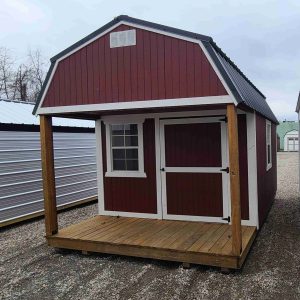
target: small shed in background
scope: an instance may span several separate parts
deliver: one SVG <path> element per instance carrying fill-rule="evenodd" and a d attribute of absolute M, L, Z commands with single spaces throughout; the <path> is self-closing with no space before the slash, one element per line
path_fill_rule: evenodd
<path fill-rule="evenodd" d="M 39 118 L 32 115 L 33 104 L 14 101 L 0 100 L 0 219 L 0 227 L 14 223 L 43 214 L 43 198 L 40 142 L 39 125 Z M 96 199 L 97 191 L 96 168 L 94 122 L 82 120 L 54 118 L 54 150 L 58 208 L 63 208 Z"/>
<path fill-rule="evenodd" d="M 277 134 L 279 138 L 280 142 L 278 146 L 278 150 L 281 151 L 288 151 L 290 152 L 299 150 L 298 137 L 299 126 L 298 122 L 292 121 L 282 121 L 277 127 Z"/>

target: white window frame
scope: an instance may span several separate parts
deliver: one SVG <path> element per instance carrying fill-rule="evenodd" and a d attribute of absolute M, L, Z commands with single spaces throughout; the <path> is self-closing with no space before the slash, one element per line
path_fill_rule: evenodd
<path fill-rule="evenodd" d="M 272 167 L 272 125 L 270 121 L 266 120 L 266 169 L 267 171 L 271 169 Z M 268 161 L 268 145 L 270 145 L 270 164 Z M 270 139 L 268 142 L 268 131 L 270 128 L 270 132 L 269 135 Z"/>
<path fill-rule="evenodd" d="M 143 130 L 143 126 L 144 120 L 122 120 L 118 118 L 116 119 L 108 120 L 104 122 L 106 129 L 106 148 L 107 166 L 107 170 L 104 177 L 138 177 L 147 178 L 146 174 L 144 171 L 144 159 Z M 125 125 L 128 124 L 136 124 L 138 131 L 138 162 L 139 170 L 135 171 L 126 170 L 122 171 L 117 171 L 119 170 L 114 171 L 112 167 L 112 152 L 111 133 L 110 129 L 112 125 Z"/>

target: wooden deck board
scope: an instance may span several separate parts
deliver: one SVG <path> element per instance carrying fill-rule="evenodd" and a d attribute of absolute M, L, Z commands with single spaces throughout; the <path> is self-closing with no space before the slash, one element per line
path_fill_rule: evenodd
<path fill-rule="evenodd" d="M 257 228 L 248 226 L 242 226 L 242 234 L 243 250 L 240 256 L 236 256 L 232 255 L 232 247 L 231 226 L 226 224 L 180 221 L 161 220 L 149 219 L 101 216 L 97 216 L 60 230 L 57 234 L 47 237 L 49 245 L 61 248 L 134 256 L 184 262 L 224 267 L 229 268 L 237 268 L 241 267 L 254 240 Z"/>
<path fill-rule="evenodd" d="M 164 248 L 177 249 L 183 250 L 189 247 L 193 242 L 193 241 L 198 239 L 203 233 L 205 223 L 196 223 L 196 225 L 193 221 L 193 223 L 189 223 L 181 229 L 179 230 L 164 243 L 163 242 L 160 246 Z M 194 235 L 194 239 L 190 238 Z"/>

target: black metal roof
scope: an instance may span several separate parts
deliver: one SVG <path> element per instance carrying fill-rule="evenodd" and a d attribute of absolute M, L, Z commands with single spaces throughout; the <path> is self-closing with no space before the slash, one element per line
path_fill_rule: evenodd
<path fill-rule="evenodd" d="M 35 114 L 40 101 L 48 81 L 53 70 L 54 65 L 57 60 L 95 37 L 121 21 L 125 21 L 135 25 L 139 25 L 158 30 L 202 41 L 206 49 L 210 55 L 236 100 L 239 104 L 243 104 L 256 111 L 268 119 L 278 124 L 278 121 L 267 103 L 265 99 L 266 98 L 259 90 L 242 72 L 229 58 L 216 44 L 211 37 L 159 24 L 135 18 L 130 17 L 126 15 L 120 15 L 105 25 L 51 58 L 51 64 L 37 102 L 32 113 Z"/>

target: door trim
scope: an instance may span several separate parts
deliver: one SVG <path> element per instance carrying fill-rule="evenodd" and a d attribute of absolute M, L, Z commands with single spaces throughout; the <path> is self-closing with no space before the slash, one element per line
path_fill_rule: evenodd
<path fill-rule="evenodd" d="M 228 167 L 228 155 L 227 132 L 227 124 L 218 117 L 200 117 L 196 118 L 165 119 L 160 120 L 160 131 L 159 129 L 160 137 L 160 169 L 164 169 L 166 171 L 160 171 L 161 183 L 161 193 L 162 209 L 161 214 L 163 219 L 181 220 L 190 221 L 216 222 L 221 223 L 229 223 L 221 217 L 198 216 L 186 215 L 175 215 L 167 213 L 167 200 L 166 177 L 166 172 L 179 172 L 186 173 L 191 172 L 222 173 L 223 205 L 223 217 L 226 218 L 230 215 L 230 196 L 229 177 L 227 173 L 219 169 Z M 221 127 L 221 149 L 222 167 L 165 167 L 165 125 L 182 124 L 191 124 L 195 123 L 220 123 Z"/>

